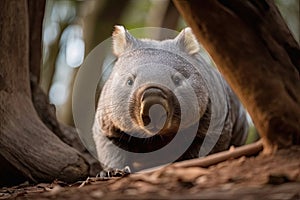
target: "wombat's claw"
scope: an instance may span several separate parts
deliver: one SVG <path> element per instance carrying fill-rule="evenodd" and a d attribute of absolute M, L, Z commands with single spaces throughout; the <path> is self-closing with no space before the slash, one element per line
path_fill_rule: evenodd
<path fill-rule="evenodd" d="M 128 166 L 127 166 L 122 169 L 110 169 L 102 170 L 99 174 L 98 173 L 96 177 L 104 178 L 121 177 L 125 176 L 131 173 L 130 167 Z"/>

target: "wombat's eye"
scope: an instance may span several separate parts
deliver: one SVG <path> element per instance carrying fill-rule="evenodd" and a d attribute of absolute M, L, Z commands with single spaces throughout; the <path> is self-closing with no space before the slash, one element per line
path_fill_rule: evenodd
<path fill-rule="evenodd" d="M 130 86 L 132 86 L 134 82 L 132 78 L 129 78 L 127 81 L 127 85 Z"/>
<path fill-rule="evenodd" d="M 177 86 L 181 85 L 182 81 L 181 77 L 177 76 L 173 76 L 173 78 L 172 78 L 175 85 Z"/>

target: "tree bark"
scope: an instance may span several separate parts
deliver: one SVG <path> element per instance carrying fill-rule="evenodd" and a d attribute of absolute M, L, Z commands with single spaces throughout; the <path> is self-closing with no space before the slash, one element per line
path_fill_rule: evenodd
<path fill-rule="evenodd" d="M 30 39 L 29 47 L 30 51 L 29 52 L 29 59 L 30 65 L 29 63 L 30 71 L 31 75 L 37 80 L 37 83 L 39 81 L 41 64 L 42 58 L 42 27 L 44 14 L 45 6 L 45 1 L 41 0 L 42 1 L 28 0 L 29 25 L 29 41 Z"/>
<path fill-rule="evenodd" d="M 64 143 L 47 128 L 42 122 L 38 116 L 32 103 L 30 85 L 29 70 L 40 62 L 40 58 L 32 59 L 34 55 L 29 52 L 34 49 L 34 44 L 30 45 L 30 43 L 39 40 L 34 35 L 30 36 L 30 17 L 29 13 L 42 4 L 41 1 L 11 0 L 4 0 L 0 2 L 0 98 L 0 158 L 1 162 L 0 169 L 0 185 L 7 184 L 16 184 L 26 179 L 33 181 L 51 181 L 55 178 L 70 182 L 86 177 L 88 173 L 89 166 L 80 154 L 75 150 Z M 41 23 L 43 15 L 39 13 L 35 15 L 37 24 Z M 35 47 L 40 50 L 39 46 Z M 42 56 L 40 54 L 34 56 Z"/>
<path fill-rule="evenodd" d="M 264 151 L 271 153 L 278 148 L 287 147 L 293 144 L 300 144 L 300 80 L 299 76 L 300 68 L 300 50 L 299 45 L 293 37 L 274 3 L 272 0 L 246 0 L 242 1 L 232 0 L 192 0 L 188 1 L 180 0 L 173 0 L 176 6 L 184 18 L 191 27 L 197 38 L 203 45 L 212 57 L 220 71 L 241 100 L 249 112 L 264 141 Z"/>

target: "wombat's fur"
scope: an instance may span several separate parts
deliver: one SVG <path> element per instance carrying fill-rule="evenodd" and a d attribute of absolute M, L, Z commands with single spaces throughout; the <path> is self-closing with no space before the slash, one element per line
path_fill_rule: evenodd
<path fill-rule="evenodd" d="M 232 145 L 238 146 L 244 144 L 247 135 L 248 125 L 244 110 L 236 97 L 227 84 L 216 70 L 204 62 L 199 53 L 199 46 L 189 27 L 185 29 L 173 40 L 156 41 L 144 39 L 140 40 L 133 37 L 121 26 L 116 26 L 113 35 L 113 49 L 117 59 L 110 76 L 103 88 L 98 104 L 93 127 L 93 134 L 100 162 L 105 166 L 115 168 L 123 168 L 128 165 L 134 171 L 169 162 L 193 158 L 210 153 L 226 150 Z M 181 138 L 166 151 L 157 151 L 172 142 L 178 132 L 182 133 Z M 185 140 L 190 140 L 188 147 L 184 149 Z M 204 145 L 209 144 L 215 145 L 210 148 Z M 217 138 L 216 144 L 212 142 L 214 138 Z M 201 146 L 205 146 L 204 150 L 200 152 Z M 156 151 L 160 153 L 147 154 Z M 205 137 L 209 138 L 203 142 Z"/>

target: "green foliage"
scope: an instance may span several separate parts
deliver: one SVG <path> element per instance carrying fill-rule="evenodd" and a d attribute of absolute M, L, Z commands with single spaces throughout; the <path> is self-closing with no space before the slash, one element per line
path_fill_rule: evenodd
<path fill-rule="evenodd" d="M 260 137 L 254 125 L 253 124 L 249 126 L 249 130 L 248 135 L 246 142 L 246 144 L 249 144 L 254 142 L 258 140 Z"/>

